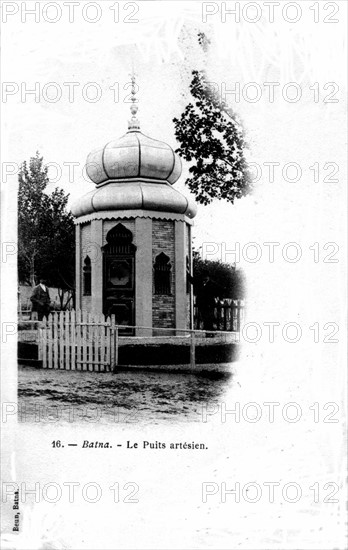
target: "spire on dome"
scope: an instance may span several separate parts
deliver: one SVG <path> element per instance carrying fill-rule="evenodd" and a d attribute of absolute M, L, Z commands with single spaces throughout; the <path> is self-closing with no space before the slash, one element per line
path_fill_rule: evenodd
<path fill-rule="evenodd" d="M 128 122 L 128 130 L 130 131 L 139 130 L 140 128 L 140 123 L 136 116 L 138 110 L 138 106 L 136 104 L 138 101 L 136 97 L 136 91 L 137 93 L 136 86 L 136 82 L 134 70 L 133 71 L 131 77 L 131 82 L 132 86 L 131 93 L 131 101 L 132 103 L 130 108 L 132 116 L 131 120 L 129 121 Z"/>

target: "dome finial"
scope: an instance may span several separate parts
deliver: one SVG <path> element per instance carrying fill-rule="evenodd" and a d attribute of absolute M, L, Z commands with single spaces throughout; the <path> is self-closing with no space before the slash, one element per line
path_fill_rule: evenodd
<path fill-rule="evenodd" d="M 136 82 L 134 69 L 133 67 L 132 74 L 130 75 L 131 79 L 131 83 L 132 87 L 131 92 L 131 101 L 132 103 L 130 108 L 132 116 L 131 120 L 128 123 L 128 127 L 129 131 L 139 130 L 140 128 L 140 123 L 136 116 L 138 110 L 138 106 L 135 104 L 139 101 L 136 97 L 137 88 L 138 88 Z"/>

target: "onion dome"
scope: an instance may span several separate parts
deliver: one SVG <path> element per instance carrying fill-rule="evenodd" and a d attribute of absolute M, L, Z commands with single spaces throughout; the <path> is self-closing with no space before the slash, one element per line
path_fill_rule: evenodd
<path fill-rule="evenodd" d="M 132 79 L 132 102 L 131 109 L 132 117 L 128 125 L 128 132 L 120 138 L 109 142 L 103 147 L 93 151 L 87 156 L 86 170 L 89 177 L 96 185 L 96 189 L 82 197 L 71 209 L 72 214 L 76 217 L 92 214 L 99 211 L 118 210 L 133 210 L 138 209 L 185 214 L 192 219 L 196 214 L 196 205 L 188 201 L 186 197 L 171 186 L 180 178 L 182 168 L 180 159 L 168 144 L 151 138 L 143 134 L 140 130 L 140 125 L 136 116 L 138 109 L 135 96 L 135 79 L 133 74 Z"/>
<path fill-rule="evenodd" d="M 103 147 L 92 152 L 88 155 L 86 163 L 86 170 L 89 177 L 94 183 L 98 184 L 103 183 L 109 180 L 117 180 L 134 177 L 166 181 L 171 184 L 175 183 L 181 175 L 181 161 L 170 146 L 163 142 L 158 141 L 146 136 L 138 130 L 130 130 L 126 134 L 117 140 L 112 141 L 108 143 Z"/>

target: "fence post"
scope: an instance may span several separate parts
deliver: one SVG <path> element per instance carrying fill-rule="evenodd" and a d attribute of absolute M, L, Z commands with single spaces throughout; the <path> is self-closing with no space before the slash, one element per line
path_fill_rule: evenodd
<path fill-rule="evenodd" d="M 18 289 L 18 294 L 17 292 L 18 300 L 18 305 L 19 319 L 21 320 L 23 319 L 22 310 L 22 306 L 21 293 L 19 287 Z"/>
<path fill-rule="evenodd" d="M 53 367 L 53 336 L 52 338 L 53 330 L 53 317 L 51 312 L 47 317 L 46 320 L 47 331 L 48 341 L 48 352 L 47 350 L 48 356 L 48 368 L 52 369 Z"/>
<path fill-rule="evenodd" d="M 191 368 L 194 368 L 195 366 L 195 333 L 194 329 L 191 333 L 190 350 L 190 364 Z"/>
<path fill-rule="evenodd" d="M 115 355 L 114 353 L 115 361 L 115 367 L 118 366 L 119 345 L 119 328 L 117 324 L 115 327 L 115 337 L 114 341 L 115 345 Z"/>
<path fill-rule="evenodd" d="M 241 320 L 241 301 L 239 300 L 237 300 L 237 329 L 236 327 L 237 332 L 240 332 Z"/>
<path fill-rule="evenodd" d="M 40 327 L 39 326 L 38 333 L 38 359 L 39 361 L 43 361 L 43 329 Z"/>
<path fill-rule="evenodd" d="M 228 330 L 227 326 L 228 308 L 228 304 L 224 301 L 223 305 L 224 319 L 224 329 L 222 330 L 226 331 Z"/>
<path fill-rule="evenodd" d="M 110 370 L 113 370 L 115 365 L 115 324 L 116 326 L 115 319 L 115 315 L 112 314 L 108 319 L 109 319 L 110 325 L 110 348 L 109 352 L 110 360 Z"/>
<path fill-rule="evenodd" d="M 47 323 L 46 321 L 43 325 L 43 328 L 41 329 L 42 337 L 42 349 L 41 347 L 42 353 L 42 364 L 43 368 L 47 368 Z"/>

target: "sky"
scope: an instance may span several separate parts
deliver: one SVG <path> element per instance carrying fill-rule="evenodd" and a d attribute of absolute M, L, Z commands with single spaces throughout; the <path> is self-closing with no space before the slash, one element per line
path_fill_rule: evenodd
<path fill-rule="evenodd" d="M 340 15 L 311 10 L 308 1 L 301 4 L 300 13 L 281 6 L 271 14 L 262 2 L 247 11 L 239 2 L 239 15 L 226 14 L 220 3 L 180 2 L 162 2 L 116 3 L 104 1 L 99 3 L 79 4 L 71 11 L 65 3 L 45 9 L 46 3 L 39 3 L 35 19 L 18 5 L 17 13 L 9 13 L 3 26 L 3 77 L 5 88 L 3 100 L 4 127 L 3 160 L 18 165 L 39 150 L 50 167 L 51 187 L 59 186 L 70 194 L 69 205 L 94 187 L 83 171 L 88 152 L 126 133 L 129 116 L 130 75 L 133 67 L 137 75 L 140 123 L 143 133 L 177 147 L 172 119 L 181 113 L 190 99 L 189 88 L 191 70 L 205 68 L 209 79 L 216 84 L 234 111 L 242 118 L 250 148 L 249 159 L 259 172 L 255 193 L 232 204 L 221 201 L 199 207 L 194 230 L 194 243 L 209 258 L 238 263 L 251 272 L 256 267 L 246 253 L 239 258 L 224 251 L 253 242 L 259 242 L 268 267 L 268 250 L 261 244 L 266 241 L 320 240 L 324 218 L 329 240 L 334 240 L 342 229 L 340 215 L 332 217 L 342 203 L 344 168 L 343 151 L 337 150 L 337 143 L 345 141 L 344 73 L 343 68 L 345 3 L 340 3 Z M 189 167 L 184 160 L 182 176 L 175 187 L 189 196 L 185 182 Z M 339 164 L 339 182 L 323 184 L 323 178 L 336 169 Z M 197 34 L 203 31 L 211 44 L 205 53 L 198 43 Z M 324 23 L 325 16 L 330 21 L 338 18 L 338 23 Z M 36 88 L 38 95 L 25 92 Z M 10 190 L 14 191 L 16 182 L 14 177 Z"/>

